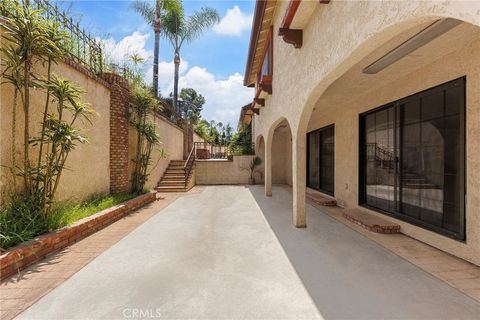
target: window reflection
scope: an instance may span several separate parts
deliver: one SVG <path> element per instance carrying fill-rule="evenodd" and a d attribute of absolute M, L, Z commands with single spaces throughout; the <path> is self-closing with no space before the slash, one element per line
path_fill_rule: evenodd
<path fill-rule="evenodd" d="M 462 229 L 464 220 L 463 199 L 463 165 L 464 157 L 462 144 L 464 137 L 462 117 L 464 110 L 464 78 L 418 94 L 362 116 L 363 130 L 363 188 L 364 192 L 363 199 L 365 204 L 418 222 L 422 225 L 453 232 L 456 237 L 462 238 L 464 233 Z"/>

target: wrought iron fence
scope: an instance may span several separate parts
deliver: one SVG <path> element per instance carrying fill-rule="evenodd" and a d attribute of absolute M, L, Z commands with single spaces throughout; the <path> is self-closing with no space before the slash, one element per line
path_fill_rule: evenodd
<path fill-rule="evenodd" d="M 172 123 L 180 127 L 182 127 L 185 122 L 185 121 L 178 112 L 177 112 L 167 103 L 163 101 L 161 101 L 162 105 L 162 110 L 158 112 L 158 113 Z"/>
<path fill-rule="evenodd" d="M 23 4 L 27 3 L 34 9 L 39 10 L 41 15 L 51 21 L 57 22 L 60 28 L 69 34 L 68 39 L 64 42 L 63 47 L 73 61 L 78 63 L 95 74 L 103 73 L 103 67 L 104 59 L 100 42 L 82 28 L 79 23 L 74 21 L 72 17 L 69 17 L 67 13 L 61 9 L 54 2 L 53 4 L 47 0 L 31 0 L 27 2 L 24 0 Z M 2 15 L 14 18 L 17 14 L 14 7 L 6 5 L 2 7 Z"/>
<path fill-rule="evenodd" d="M 58 23 L 60 28 L 69 34 L 68 40 L 64 42 L 63 47 L 71 59 L 96 75 L 105 72 L 115 72 L 130 81 L 137 80 L 141 81 L 144 86 L 149 87 L 144 83 L 143 79 L 137 79 L 137 73 L 127 64 L 117 64 L 109 62 L 107 56 L 103 54 L 101 41 L 97 39 L 80 26 L 79 22 L 77 22 L 56 4 L 48 0 L 22 0 L 23 4 L 27 3 L 34 9 L 39 10 L 41 15 L 51 21 Z M 163 107 L 159 114 L 174 124 L 181 127 L 184 122 L 182 116 L 167 103 L 160 98 Z M 0 7 L 2 16 L 14 18 L 17 14 L 13 6 L 3 5 Z"/>
<path fill-rule="evenodd" d="M 43 12 L 47 19 L 56 21 L 65 31 L 69 33 L 68 41 L 65 44 L 65 48 L 73 60 L 96 74 L 103 72 L 103 59 L 102 48 L 100 42 L 82 28 L 78 22 L 74 22 L 73 18 L 69 16 L 56 5 L 51 3 L 47 0 L 33 0 L 32 5 Z"/>

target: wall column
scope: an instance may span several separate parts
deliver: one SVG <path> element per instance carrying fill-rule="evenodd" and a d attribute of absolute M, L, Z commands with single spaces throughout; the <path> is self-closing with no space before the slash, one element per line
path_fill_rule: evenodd
<path fill-rule="evenodd" d="M 265 168 L 264 167 L 265 173 L 265 194 L 268 198 L 272 196 L 272 149 L 273 133 L 269 133 L 266 138 L 264 142 L 265 146 L 265 152 L 264 156 Z"/>
<path fill-rule="evenodd" d="M 129 160 L 129 122 L 128 111 L 130 100 L 130 94 L 128 81 L 119 75 L 112 73 L 104 73 L 101 77 L 110 84 L 111 91 L 110 96 L 110 193 L 126 193 L 130 192 L 130 178 L 128 174 Z"/>
<path fill-rule="evenodd" d="M 297 134 L 292 137 L 292 182 L 293 204 L 293 222 L 296 228 L 306 228 L 306 134 Z"/>

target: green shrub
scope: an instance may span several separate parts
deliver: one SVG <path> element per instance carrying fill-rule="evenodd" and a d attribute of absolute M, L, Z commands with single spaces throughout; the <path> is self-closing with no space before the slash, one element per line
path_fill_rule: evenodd
<path fill-rule="evenodd" d="M 94 197 L 89 200 L 78 203 L 68 202 L 57 204 L 53 207 L 51 213 L 46 217 L 39 211 L 31 208 L 36 204 L 29 201 L 30 197 L 14 198 L 5 208 L 0 211 L 0 248 L 4 250 L 17 244 L 23 242 L 30 240 L 39 235 L 71 224 L 81 219 L 92 215 L 98 212 L 131 199 L 137 195 L 130 194 L 118 194 L 116 195 L 98 196 Z"/>

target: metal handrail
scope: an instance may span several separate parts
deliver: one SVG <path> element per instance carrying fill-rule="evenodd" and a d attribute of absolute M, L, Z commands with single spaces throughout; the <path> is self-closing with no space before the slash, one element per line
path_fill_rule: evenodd
<path fill-rule="evenodd" d="M 188 184 L 188 179 L 194 164 L 195 160 L 195 146 L 193 146 L 191 151 L 185 163 L 184 168 L 185 186 L 186 188 Z"/>
<path fill-rule="evenodd" d="M 395 161 L 396 159 L 395 154 L 392 152 L 384 148 L 378 146 L 377 143 L 367 143 L 367 151 L 368 153 L 368 149 L 373 149 L 373 155 L 375 160 L 390 161 Z M 379 156 L 382 155 L 383 157 Z"/>
<path fill-rule="evenodd" d="M 198 159 L 228 159 L 228 155 L 227 146 L 221 145 L 217 145 L 212 143 L 206 142 L 194 142 L 195 149 L 197 152 L 197 149 L 202 149 L 207 150 L 208 155 L 202 154 L 203 158 L 199 157 Z"/>

